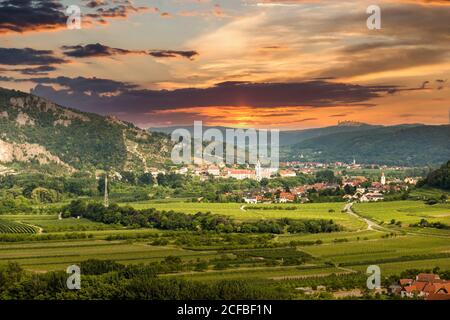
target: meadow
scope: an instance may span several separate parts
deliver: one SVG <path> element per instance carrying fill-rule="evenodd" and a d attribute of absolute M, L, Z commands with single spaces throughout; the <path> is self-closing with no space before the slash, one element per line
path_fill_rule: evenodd
<path fill-rule="evenodd" d="M 123 204 L 120 205 L 130 205 L 136 209 L 144 209 L 153 208 L 167 211 L 171 210 L 190 214 L 194 214 L 198 212 L 210 212 L 214 214 L 230 216 L 239 221 L 244 221 L 287 218 L 296 219 L 319 219 L 332 220 L 350 230 L 359 230 L 366 225 L 361 221 L 341 212 L 344 205 L 343 203 L 324 203 L 302 204 L 286 204 L 281 206 L 290 207 L 296 207 L 296 210 L 281 210 L 271 209 L 267 210 L 261 209 L 257 210 L 251 209 L 252 205 L 248 205 L 236 203 L 207 203 L 177 202 L 173 203 L 167 202 L 158 202 L 147 201 Z M 268 207 L 273 209 L 273 204 L 260 204 L 258 208 Z"/>
<path fill-rule="evenodd" d="M 368 203 L 358 203 L 353 206 L 354 211 L 367 218 L 377 221 L 378 223 L 389 224 L 393 218 L 396 222 L 400 221 L 405 228 L 410 224 L 418 223 L 421 219 L 425 219 L 430 222 L 441 222 L 450 226 L 450 203 L 430 205 L 425 204 L 423 201 L 394 201 L 392 202 Z"/>
<path fill-rule="evenodd" d="M 64 271 L 70 264 L 77 264 L 89 259 L 113 260 L 123 264 L 162 263 L 169 257 L 180 257 L 180 271 L 159 275 L 165 278 L 179 278 L 210 282 L 226 279 L 246 279 L 258 281 L 271 281 L 284 286 L 301 279 L 323 277 L 333 275 L 364 274 L 368 265 L 379 264 L 383 275 L 395 275 L 407 269 L 431 269 L 437 266 L 444 270 L 450 269 L 450 232 L 446 230 L 418 230 L 407 227 L 411 223 L 415 223 L 424 218 L 430 221 L 449 223 L 450 208 L 448 204 L 427 205 L 419 201 L 404 201 L 354 204 L 354 211 L 359 215 L 383 224 L 387 229 L 369 230 L 366 221 L 342 211 L 344 203 L 296 204 L 281 204 L 279 209 L 271 205 L 260 205 L 256 208 L 238 203 L 201 203 L 160 201 L 162 202 L 147 201 L 122 204 L 139 209 L 153 208 L 167 211 L 171 210 L 192 214 L 204 212 L 230 216 L 239 221 L 267 220 L 284 218 L 299 219 L 332 219 L 346 228 L 340 232 L 312 234 L 285 234 L 273 235 L 264 240 L 254 240 L 257 235 L 235 235 L 236 239 L 232 239 L 233 235 L 201 234 L 150 229 L 135 229 L 72 218 L 60 219 L 57 214 L 19 215 L 1 215 L 0 225 L 23 225 L 43 234 L 30 235 L 41 242 L 24 240 L 12 243 L 0 242 L 0 265 L 13 261 L 18 262 L 24 269 L 35 272 Z M 66 235 L 73 233 L 86 234 L 86 239 L 70 239 L 44 240 L 45 235 Z M 402 222 L 403 228 L 388 225 L 392 219 Z M 234 245 L 228 245 L 226 241 L 232 241 Z M 310 257 L 303 261 L 301 257 Z M 219 237 L 224 237 L 223 244 Z"/>

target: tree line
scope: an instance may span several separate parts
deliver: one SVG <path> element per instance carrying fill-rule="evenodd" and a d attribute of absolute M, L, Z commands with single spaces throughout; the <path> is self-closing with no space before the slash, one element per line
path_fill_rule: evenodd
<path fill-rule="evenodd" d="M 172 211 L 159 211 L 153 208 L 141 210 L 137 210 L 129 206 L 120 207 L 116 203 L 106 208 L 103 204 L 94 202 L 88 203 L 81 200 L 74 200 L 70 203 L 62 208 L 62 216 L 66 218 L 71 217 L 82 217 L 90 220 L 107 224 L 116 224 L 130 227 L 141 228 L 154 228 L 163 230 L 188 231 L 209 231 L 229 233 L 266 233 L 281 234 L 287 231 L 293 233 L 317 233 L 341 231 L 343 228 L 332 220 L 316 219 L 318 220 L 295 220 L 291 219 L 263 220 L 248 222 L 236 222 L 231 218 L 226 216 L 213 214 L 209 212 L 205 213 L 199 212 L 195 214 L 188 214 Z"/>

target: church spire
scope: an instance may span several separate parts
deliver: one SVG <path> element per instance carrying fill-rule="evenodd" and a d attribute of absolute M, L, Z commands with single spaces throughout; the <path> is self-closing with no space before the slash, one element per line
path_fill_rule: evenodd
<path fill-rule="evenodd" d="M 108 188 L 108 174 L 106 171 L 105 175 L 104 186 L 104 205 L 106 208 L 109 207 L 109 203 Z"/>

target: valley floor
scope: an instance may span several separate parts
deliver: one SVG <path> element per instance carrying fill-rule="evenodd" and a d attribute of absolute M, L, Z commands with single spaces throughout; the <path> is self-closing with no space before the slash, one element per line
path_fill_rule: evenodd
<path fill-rule="evenodd" d="M 90 259 L 109 259 L 123 264 L 158 263 L 170 257 L 181 258 L 179 270 L 171 270 L 158 276 L 208 282 L 229 279 L 268 281 L 271 285 L 287 287 L 294 291 L 312 279 L 318 284 L 329 285 L 331 276 L 351 280 L 346 289 L 356 287 L 364 289 L 367 279 L 366 270 L 369 265 L 379 265 L 383 279 L 409 269 L 431 269 L 438 267 L 442 270 L 450 270 L 450 230 L 409 227 L 422 219 L 449 224 L 450 220 L 450 204 L 440 204 L 429 206 L 417 201 L 402 201 L 348 205 L 341 203 L 303 204 L 296 205 L 295 210 L 264 209 L 247 206 L 242 211 L 242 205 L 234 203 L 221 204 L 169 202 L 159 203 L 147 202 L 126 203 L 138 209 L 152 208 L 190 213 L 210 211 L 215 214 L 228 215 L 239 221 L 286 218 L 299 219 L 332 219 L 346 229 L 340 232 L 313 234 L 248 235 L 240 234 L 228 235 L 202 234 L 180 231 L 165 231 L 153 229 L 126 229 L 120 226 L 98 223 L 83 219 L 61 219 L 56 215 L 1 215 L 0 225 L 14 222 L 35 228 L 35 234 L 15 242 L 7 242 L 6 234 L 0 234 L 0 265 L 15 261 L 26 270 L 34 272 L 65 271 L 68 266 Z M 299 293 L 299 298 L 306 297 Z"/>

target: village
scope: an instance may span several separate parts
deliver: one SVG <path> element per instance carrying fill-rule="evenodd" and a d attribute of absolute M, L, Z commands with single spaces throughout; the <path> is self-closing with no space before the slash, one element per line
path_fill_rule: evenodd
<path fill-rule="evenodd" d="M 261 187 L 250 190 L 245 190 L 241 201 L 249 204 L 266 203 L 305 203 L 310 202 L 308 196 L 311 192 L 338 196 L 342 197 L 341 201 L 362 202 L 374 202 L 384 200 L 387 193 L 399 193 L 407 190 L 418 182 L 420 177 L 386 178 L 385 171 L 395 171 L 402 172 L 408 168 L 402 167 L 391 167 L 374 164 L 368 165 L 357 164 L 355 159 L 349 164 L 341 162 L 330 163 L 308 162 L 281 162 L 279 168 L 262 167 L 259 161 L 252 169 L 250 165 L 229 167 L 210 164 L 201 166 L 191 165 L 173 169 L 169 171 L 154 168 L 150 168 L 150 173 L 156 181 L 159 175 L 165 175 L 169 173 L 197 177 L 202 181 L 209 179 L 230 179 L 243 180 L 247 179 L 260 182 Z M 288 180 L 303 176 L 308 177 L 313 177 L 320 171 L 331 171 L 338 179 L 334 181 L 328 181 L 305 184 L 299 183 L 292 187 L 286 188 L 271 188 L 263 181 L 280 178 Z M 355 172 L 364 171 L 365 168 L 373 173 L 370 177 L 360 174 L 351 174 Z M 375 171 L 377 176 L 372 176 Z"/>
<path fill-rule="evenodd" d="M 420 273 L 413 279 L 408 278 L 399 280 L 398 284 L 392 285 L 389 288 L 392 294 L 400 295 L 403 298 L 422 298 L 426 300 L 450 300 L 450 280 L 446 280 L 442 279 L 439 275 L 431 273 Z"/>

